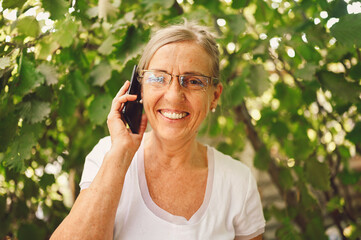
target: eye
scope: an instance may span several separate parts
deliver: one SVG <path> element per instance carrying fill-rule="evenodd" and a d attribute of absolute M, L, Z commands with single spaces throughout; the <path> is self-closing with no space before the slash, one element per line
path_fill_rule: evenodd
<path fill-rule="evenodd" d="M 164 76 L 160 76 L 153 73 L 147 73 L 149 74 L 145 75 L 146 82 L 153 83 L 163 83 L 164 81 Z"/>
<path fill-rule="evenodd" d="M 201 78 L 197 76 L 184 76 L 181 78 L 181 82 L 185 87 L 196 88 L 203 88 L 206 84 L 206 82 Z"/>

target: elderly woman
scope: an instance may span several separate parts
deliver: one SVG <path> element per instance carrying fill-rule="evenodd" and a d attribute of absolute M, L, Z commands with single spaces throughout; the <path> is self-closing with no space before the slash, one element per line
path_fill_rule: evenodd
<path fill-rule="evenodd" d="M 265 225 L 260 199 L 255 180 L 245 165 L 197 141 L 198 130 L 208 113 L 216 108 L 222 91 L 222 85 L 217 80 L 219 76 L 219 53 L 213 36 L 204 27 L 187 23 L 183 25 L 170 26 L 157 32 L 147 45 L 139 64 L 139 70 L 144 111 L 139 134 L 133 134 L 126 127 L 122 120 L 121 111 L 126 102 L 135 100 L 137 96 L 125 94 L 130 84 L 126 82 L 113 100 L 107 123 L 111 136 L 100 140 L 86 159 L 81 184 L 81 191 L 70 213 L 53 234 L 52 239 L 206 239 L 262 239 Z M 148 121 L 151 126 L 151 131 L 144 133 Z"/>

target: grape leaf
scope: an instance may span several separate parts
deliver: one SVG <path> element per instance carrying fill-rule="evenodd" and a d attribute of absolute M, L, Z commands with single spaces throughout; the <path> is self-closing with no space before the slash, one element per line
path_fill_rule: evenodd
<path fill-rule="evenodd" d="M 40 27 L 38 22 L 35 17 L 31 16 L 26 16 L 26 17 L 19 19 L 16 24 L 19 33 L 23 34 L 27 36 L 33 37 L 37 37 L 39 35 L 40 31 Z"/>
<path fill-rule="evenodd" d="M 104 61 L 99 64 L 90 72 L 90 76 L 92 80 L 92 84 L 96 86 L 103 86 L 107 80 L 108 81 L 111 77 L 112 67 L 110 66 L 108 62 L 107 62 Z"/>
<path fill-rule="evenodd" d="M 87 83 L 85 82 L 81 72 L 79 70 L 75 70 L 69 74 L 70 81 L 72 86 L 72 88 L 76 97 L 80 98 L 84 98 L 89 94 L 90 90 L 90 89 Z"/>
<path fill-rule="evenodd" d="M 267 73 L 262 65 L 252 65 L 250 71 L 250 73 L 247 79 L 247 82 L 250 88 L 256 96 L 260 96 L 270 87 L 270 83 L 268 79 L 268 73 Z"/>
<path fill-rule="evenodd" d="M 67 13 L 69 7 L 67 2 L 63 0 L 42 0 L 42 5 L 44 9 L 50 13 L 52 19 L 59 19 L 64 18 L 66 13 Z"/>
<path fill-rule="evenodd" d="M 95 97 L 88 108 L 90 121 L 91 120 L 94 124 L 100 125 L 104 123 L 110 110 L 112 100 L 111 96 L 107 94 L 103 94 Z"/>
<path fill-rule="evenodd" d="M 98 49 L 98 52 L 104 55 L 108 55 L 116 48 L 112 45 L 115 43 L 119 41 L 112 35 L 111 35 L 105 39 Z"/>
<path fill-rule="evenodd" d="M 295 75 L 296 77 L 307 81 L 311 81 L 313 78 L 315 74 L 318 67 L 319 66 L 311 63 L 306 63 L 304 67 L 295 71 Z"/>
<path fill-rule="evenodd" d="M 338 41 L 342 44 L 348 46 L 353 46 L 355 43 L 357 46 L 361 46 L 361 14 L 346 14 L 339 19 L 339 22 L 335 23 L 331 28 L 331 33 L 336 39 Z"/>
<path fill-rule="evenodd" d="M 51 111 L 50 103 L 46 102 L 42 102 L 37 100 L 32 100 L 34 101 L 30 101 L 22 103 L 21 110 L 21 114 L 25 121 L 26 121 L 32 124 L 37 123 L 42 121 L 47 117 L 48 117 Z"/>
<path fill-rule="evenodd" d="M 356 83 L 346 81 L 344 75 L 342 74 L 337 74 L 332 72 L 326 71 L 322 71 L 318 73 L 319 79 L 321 83 L 325 88 L 329 90 L 334 94 L 344 100 L 350 102 L 358 102 L 360 101 L 359 97 L 361 92 L 361 86 L 360 86 Z"/>
<path fill-rule="evenodd" d="M 354 143 L 354 144 L 358 144 L 361 143 L 361 122 L 357 122 L 352 130 L 348 133 L 347 132 L 346 139 L 347 139 Z"/>
<path fill-rule="evenodd" d="M 48 85 L 52 85 L 57 83 L 58 82 L 57 73 L 55 67 L 54 67 L 50 65 L 45 63 L 41 63 L 37 68 L 37 69 L 45 78 L 45 80 Z"/>
<path fill-rule="evenodd" d="M 2 3 L 2 8 L 5 9 L 21 8 L 27 0 L 3 0 Z"/>
<path fill-rule="evenodd" d="M 54 34 L 53 36 L 54 40 L 58 42 L 60 46 L 65 47 L 63 48 L 68 47 L 72 44 L 75 37 L 77 33 L 78 28 L 78 24 L 71 19 L 72 18 L 66 18 L 68 19 L 58 21 L 56 24 L 56 28 L 57 30 Z"/>
<path fill-rule="evenodd" d="M 24 57 L 22 61 L 19 79 L 19 84 L 15 89 L 15 93 L 19 95 L 24 95 L 39 86 L 44 82 L 44 77 L 36 71 L 36 70 L 33 63 L 25 57 Z"/>

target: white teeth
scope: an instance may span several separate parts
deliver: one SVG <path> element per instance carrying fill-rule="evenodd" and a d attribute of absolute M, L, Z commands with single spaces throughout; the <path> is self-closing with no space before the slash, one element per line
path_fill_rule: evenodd
<path fill-rule="evenodd" d="M 167 112 L 161 112 L 163 116 L 164 116 L 170 119 L 180 119 L 186 116 L 187 114 L 188 113 L 183 113 Z"/>

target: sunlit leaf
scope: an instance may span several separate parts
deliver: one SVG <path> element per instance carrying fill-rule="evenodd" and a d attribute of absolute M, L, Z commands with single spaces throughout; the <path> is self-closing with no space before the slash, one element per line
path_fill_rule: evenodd
<path fill-rule="evenodd" d="M 55 67 L 54 67 L 51 65 L 45 63 L 41 63 L 37 68 L 38 71 L 45 77 L 45 81 L 47 84 L 48 85 L 52 85 L 57 83 L 58 81 L 57 73 Z"/>
<path fill-rule="evenodd" d="M 44 82 L 44 77 L 40 74 L 37 71 L 34 66 L 33 62 L 32 62 L 25 57 L 24 57 L 22 61 L 20 74 L 19 79 L 19 84 L 15 89 L 15 93 L 19 95 L 24 95 L 26 94 Z"/>
<path fill-rule="evenodd" d="M 4 9 L 21 8 L 27 0 L 3 0 L 2 3 L 2 8 Z"/>
<path fill-rule="evenodd" d="M 90 72 L 90 76 L 92 80 L 92 84 L 96 86 L 103 86 L 105 82 L 109 80 L 111 77 L 112 68 L 108 62 L 107 62 L 104 61 L 99 64 Z"/>
<path fill-rule="evenodd" d="M 314 78 L 316 71 L 318 67 L 317 65 L 311 63 L 307 63 L 304 67 L 295 71 L 295 76 L 301 79 L 308 81 L 310 81 Z"/>
<path fill-rule="evenodd" d="M 345 78 L 343 74 L 337 74 L 332 72 L 326 71 L 322 71 L 318 75 L 322 85 L 327 89 L 337 96 L 346 101 L 352 102 L 356 102 L 360 101 L 361 86 L 356 83 L 350 82 L 348 82 Z"/>
<path fill-rule="evenodd" d="M 44 120 L 50 113 L 51 112 L 50 103 L 46 102 L 36 101 L 38 100 L 35 100 L 31 101 L 22 103 L 21 113 L 24 120 L 32 124 L 40 122 Z"/>
<path fill-rule="evenodd" d="M 72 18 L 67 18 L 67 19 L 59 21 L 56 23 L 56 27 L 57 31 L 53 34 L 54 41 L 55 39 L 59 45 L 63 47 L 69 47 L 73 42 L 74 38 L 77 34 L 78 24 L 71 19 Z"/>
<path fill-rule="evenodd" d="M 68 11 L 69 6 L 68 5 L 67 1 L 63 0 L 41 0 L 43 8 L 47 11 L 50 12 L 50 17 L 53 19 L 60 19 L 65 17 L 65 15 Z"/>
<path fill-rule="evenodd" d="M 40 31 L 40 27 L 38 22 L 35 17 L 31 16 L 26 16 L 26 17 L 19 19 L 16 24 L 19 33 L 23 34 L 27 36 L 33 37 L 37 37 L 39 35 Z"/>
<path fill-rule="evenodd" d="M 95 124 L 100 125 L 104 123 L 110 110 L 112 100 L 111 96 L 107 94 L 103 94 L 103 95 L 96 96 L 92 102 L 91 103 L 88 109 L 89 113 L 89 117 L 91 121 Z"/>
<path fill-rule="evenodd" d="M 9 66 L 10 66 L 11 62 L 11 61 L 10 57 L 5 56 L 5 57 L 0 58 L 0 69 L 4 69 Z"/>
<path fill-rule="evenodd" d="M 228 15 L 227 18 L 229 22 L 230 29 L 233 33 L 236 36 L 240 35 L 239 34 L 244 32 L 246 28 L 246 22 L 244 18 L 241 14 L 236 14 L 238 15 Z"/>
<path fill-rule="evenodd" d="M 112 35 L 109 36 L 109 37 L 105 39 L 98 49 L 99 53 L 103 54 L 104 55 L 108 55 L 116 48 L 112 45 L 115 43 L 119 41 Z"/>
<path fill-rule="evenodd" d="M 339 22 L 338 22 L 331 27 L 331 34 L 342 44 L 349 46 L 353 46 L 353 44 L 356 44 L 357 46 L 361 46 L 361 14 L 347 14 L 340 18 Z"/>

